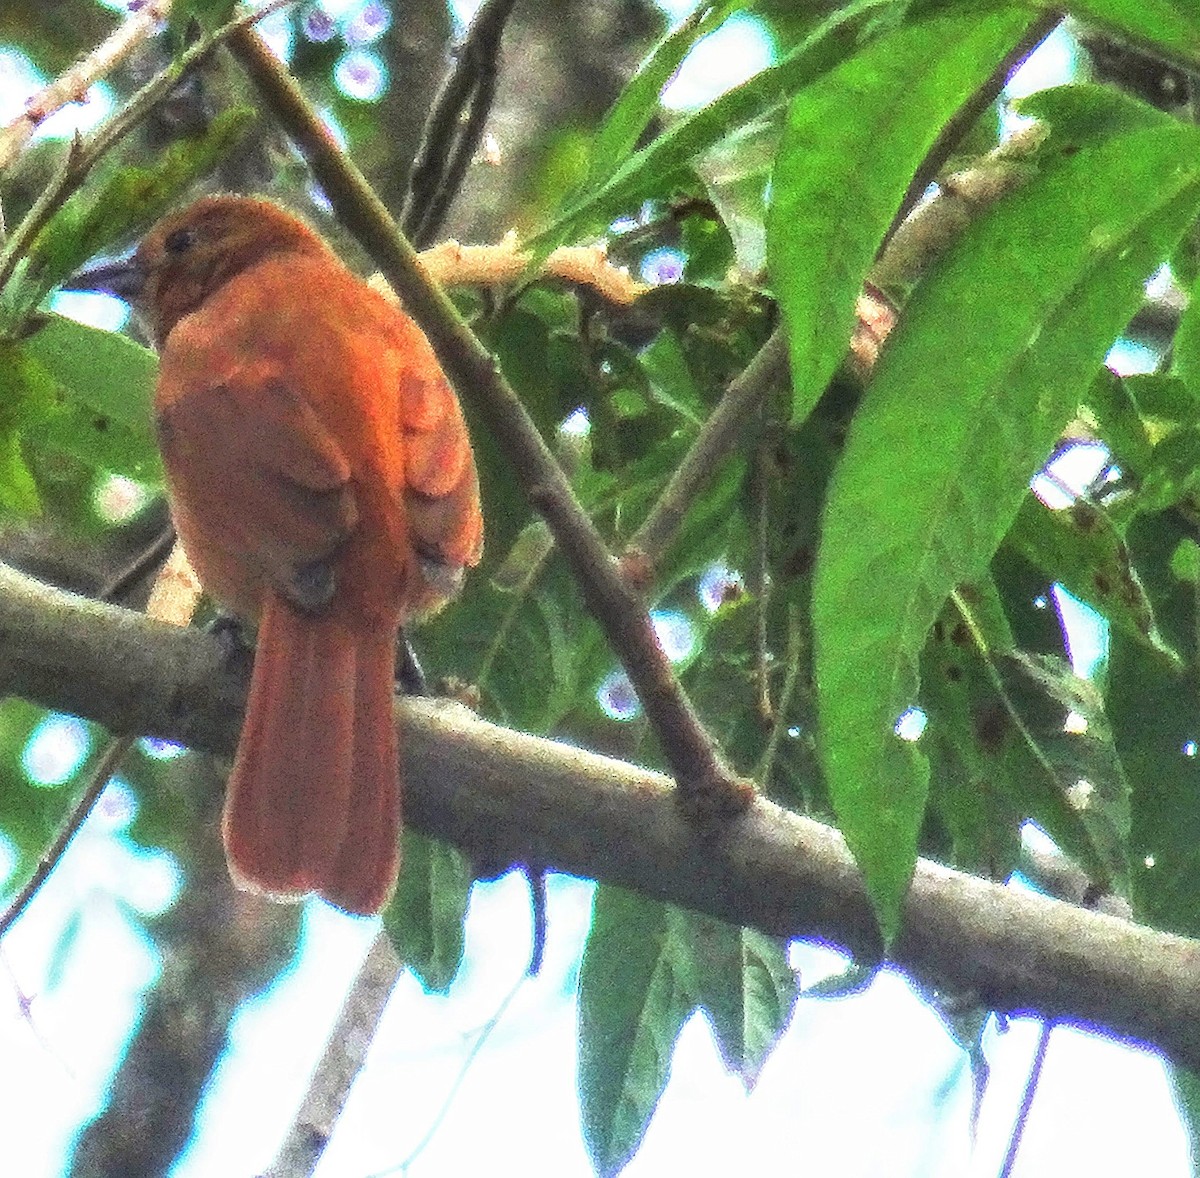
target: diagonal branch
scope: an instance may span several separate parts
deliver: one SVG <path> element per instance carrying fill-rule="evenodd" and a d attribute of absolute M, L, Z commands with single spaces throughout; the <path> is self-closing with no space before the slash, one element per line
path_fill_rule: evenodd
<path fill-rule="evenodd" d="M 412 698 L 396 706 L 402 723 L 407 811 L 413 826 L 490 862 L 530 861 L 639 890 L 644 894 L 774 934 L 821 939 L 869 958 L 880 951 L 876 923 L 856 869 L 838 832 L 758 798 L 718 839 L 704 838 L 680 812 L 667 777 L 575 748 L 506 730 L 477 718 L 460 705 Z M 903 931 L 893 948 L 893 961 L 950 989 L 974 992 L 993 1009 L 1077 1022 L 1158 1047 L 1178 1063 L 1200 1069 L 1200 943 L 1026 892 L 1009 889 L 921 860 L 905 907 Z M 213 751 L 233 750 L 247 684 L 226 669 L 217 638 L 63 593 L 0 565 L 0 689 L 101 722 L 117 733 L 148 733 Z"/>
<path fill-rule="evenodd" d="M 401 220 L 405 232 L 418 247 L 428 245 L 437 235 L 481 139 L 494 98 L 501 36 L 516 0 L 485 0 L 458 50 L 458 60 L 445 79 L 436 96 L 413 165 Z"/>
<path fill-rule="evenodd" d="M 296 1118 L 274 1162 L 263 1178 L 307 1178 L 315 1172 L 347 1100 L 354 1082 L 363 1066 L 376 1029 L 403 967 L 386 933 L 381 930 L 373 941 L 344 1002 Z"/>
<path fill-rule="evenodd" d="M 126 58 L 151 35 L 169 12 L 173 0 L 152 0 L 137 9 L 102 43 L 26 102 L 23 112 L 0 130 L 0 172 L 7 168 L 17 157 L 41 124 L 52 115 L 68 104 L 82 101 L 88 89 Z"/>
<path fill-rule="evenodd" d="M 699 432 L 692 446 L 672 475 L 667 486 L 627 545 L 625 557 L 656 564 L 675 538 L 690 506 L 712 479 L 722 463 L 733 451 L 773 390 L 783 384 L 788 375 L 788 352 L 786 331 L 779 325 L 744 370 L 731 381 L 724 395 Z"/>
<path fill-rule="evenodd" d="M 721 760 L 662 651 L 644 604 L 635 589 L 625 580 L 596 529 L 572 493 L 569 482 L 517 396 L 444 292 L 428 281 L 412 248 L 353 162 L 344 155 L 295 82 L 254 32 L 245 28 L 230 38 L 231 47 L 253 80 L 273 114 L 307 158 L 315 176 L 344 226 L 356 236 L 429 338 L 452 384 L 478 411 L 503 448 L 529 501 L 546 519 L 589 608 L 621 660 L 661 744 L 685 807 L 702 816 L 735 813 L 749 803 L 750 787 L 735 778 Z"/>

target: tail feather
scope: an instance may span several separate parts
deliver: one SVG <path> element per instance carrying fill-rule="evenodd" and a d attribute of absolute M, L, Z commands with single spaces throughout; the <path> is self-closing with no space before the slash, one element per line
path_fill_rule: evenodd
<path fill-rule="evenodd" d="M 228 785 L 223 826 L 230 871 L 238 885 L 280 896 L 299 896 L 315 890 L 350 912 L 376 911 L 385 904 L 395 879 L 398 852 L 399 797 L 395 732 L 391 712 L 394 633 L 349 627 L 338 616 L 306 616 L 281 599 L 270 596 L 263 611 L 245 724 Z"/>
<path fill-rule="evenodd" d="M 334 904 L 349 911 L 376 912 L 388 902 L 398 872 L 401 800 L 398 788 L 398 741 L 392 706 L 395 670 L 395 634 L 385 643 L 362 644 L 358 649 L 355 689 L 355 722 L 347 830 L 331 869 L 318 891 Z"/>

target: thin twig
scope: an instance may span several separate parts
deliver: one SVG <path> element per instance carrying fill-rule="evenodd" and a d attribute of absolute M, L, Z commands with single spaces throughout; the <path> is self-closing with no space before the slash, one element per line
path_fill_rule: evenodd
<path fill-rule="evenodd" d="M 1060 12 L 1048 12 L 1038 19 L 1013 49 L 1001 60 L 988 78 L 946 124 L 934 145 L 916 172 L 878 252 L 883 253 L 895 232 L 921 200 L 965 135 L 1000 94 L 1010 77 L 1064 17 Z"/>
<path fill-rule="evenodd" d="M 651 566 L 659 562 L 677 534 L 689 508 L 734 448 L 770 393 L 788 378 L 788 351 L 786 331 L 779 325 L 742 373 L 732 381 L 721 400 L 700 430 L 691 448 L 674 472 L 666 487 L 627 546 L 625 555 L 649 561 Z"/>
<path fill-rule="evenodd" d="M 501 37 L 516 0 L 485 0 L 458 50 L 458 60 L 444 80 L 434 100 L 413 165 L 401 218 L 404 233 L 418 246 L 428 245 L 436 236 L 478 146 L 494 97 Z M 461 117 L 468 110 L 466 122 Z"/>
<path fill-rule="evenodd" d="M 136 583 L 166 560 L 175 544 L 175 532 L 173 524 L 169 524 L 119 572 L 100 588 L 96 595 L 100 600 L 119 601 Z"/>
<path fill-rule="evenodd" d="M 1043 1069 L 1049 1042 L 1054 1025 L 1052 1021 L 1044 1021 L 1041 1027 L 1037 1044 L 1023 1093 L 1021 1102 L 1010 1137 L 1006 1155 L 996 1178 L 1011 1178 L 1017 1155 L 1031 1110 L 1033 1101 Z"/>
<path fill-rule="evenodd" d="M 395 1173 L 406 1174 L 413 1164 L 427 1147 L 444 1121 L 476 1058 L 502 1019 L 527 979 L 529 973 L 522 973 L 487 1022 L 483 1025 L 465 1058 L 438 1112 L 421 1139 L 405 1159 L 395 1166 L 372 1177 L 381 1178 L 385 1175 Z"/>
<path fill-rule="evenodd" d="M 73 193 L 82 185 L 89 172 L 102 157 L 120 142 L 179 81 L 189 70 L 201 62 L 216 46 L 239 30 L 255 23 L 293 0 L 276 0 L 254 13 L 244 14 L 193 45 L 142 87 L 127 101 L 120 111 L 86 141 L 77 136 L 72 142 L 59 175 L 39 196 L 0 251 L 0 289 L 7 283 L 21 258 L 26 255 L 36 236 Z"/>
<path fill-rule="evenodd" d="M 267 1173 L 268 1178 L 306 1178 L 315 1171 L 347 1101 L 352 1086 L 361 1071 L 379 1023 L 403 967 L 386 933 L 381 930 L 376 936 L 352 984 L 310 1082 L 302 1106 L 276 1158 Z"/>
<path fill-rule="evenodd" d="M 173 0 L 152 0 L 135 11 L 103 42 L 26 102 L 23 112 L 0 130 L 0 171 L 6 169 L 17 157 L 41 124 L 64 106 L 83 100 L 88 89 L 126 58 L 153 33 L 158 24 L 168 15 Z"/>
<path fill-rule="evenodd" d="M 26 909 L 60 861 L 74 837 L 88 817 L 112 776 L 135 741 L 131 736 L 112 739 L 102 753 L 81 796 L 72 807 L 54 839 L 39 860 L 31 876 L 0 917 L 0 941 L 11 927 Z"/>
<path fill-rule="evenodd" d="M 237 32 L 229 42 L 274 115 L 306 157 L 317 180 L 345 227 L 358 239 L 429 338 L 452 384 L 473 404 L 508 457 L 516 477 L 531 504 L 545 517 L 585 599 L 634 685 L 679 788 L 680 801 L 703 817 L 741 812 L 749 801 L 749 785 L 737 779 L 721 761 L 659 644 L 642 599 L 625 579 L 522 403 L 444 292 L 428 281 L 412 247 L 352 161 L 346 157 L 295 82 L 251 29 Z"/>
<path fill-rule="evenodd" d="M 790 726 L 789 714 L 798 680 L 802 653 L 803 632 L 798 603 L 788 602 L 788 615 L 787 671 L 779 699 L 775 709 L 774 720 L 768 742 L 755 770 L 755 779 L 761 790 L 773 796 L 769 788 L 772 769 L 785 733 Z"/>

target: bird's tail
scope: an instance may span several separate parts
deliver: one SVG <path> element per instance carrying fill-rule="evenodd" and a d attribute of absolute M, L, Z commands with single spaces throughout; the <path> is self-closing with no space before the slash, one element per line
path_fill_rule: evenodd
<path fill-rule="evenodd" d="M 350 625 L 335 615 L 307 615 L 270 593 L 263 611 L 245 721 L 228 787 L 222 827 L 230 870 L 237 885 L 279 896 L 299 896 L 314 890 L 339 907 L 355 913 L 375 913 L 387 903 L 397 878 L 400 817 L 397 738 L 392 709 L 396 626 L 372 630 Z"/>

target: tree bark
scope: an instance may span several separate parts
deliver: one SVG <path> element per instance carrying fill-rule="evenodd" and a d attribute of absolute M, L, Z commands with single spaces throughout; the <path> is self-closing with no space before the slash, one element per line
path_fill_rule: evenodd
<path fill-rule="evenodd" d="M 614 883 L 771 934 L 822 939 L 869 959 L 879 955 L 878 934 L 860 877 L 837 831 L 759 799 L 717 839 L 702 839 L 678 807 L 669 778 L 628 764 L 492 725 L 459 705 L 427 700 L 397 702 L 408 818 L 416 829 L 452 841 L 478 860 L 497 863 L 526 861 Z M 1160 1048 L 1177 1062 L 1200 1070 L 1200 943 L 988 882 L 921 860 L 905 908 L 903 929 L 890 960 L 948 988 L 975 992 L 990 1007 L 1080 1023 Z M 0 689 L 97 720 L 118 733 L 149 733 L 211 751 L 230 752 L 235 743 L 247 683 L 224 668 L 217 639 L 61 593 L 0 565 L 0 648 L 6 652 Z"/>

